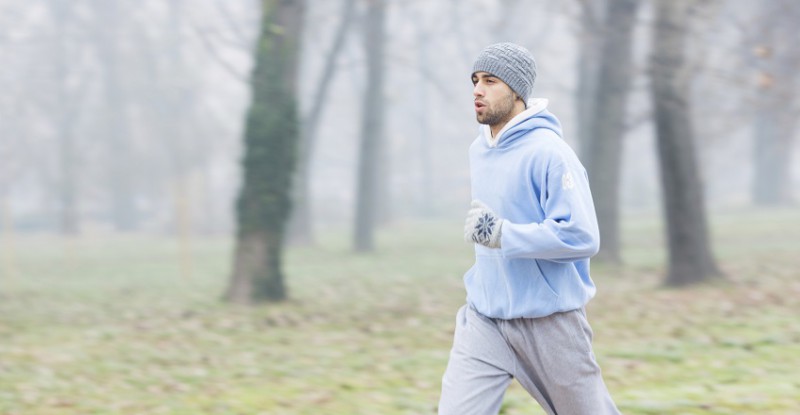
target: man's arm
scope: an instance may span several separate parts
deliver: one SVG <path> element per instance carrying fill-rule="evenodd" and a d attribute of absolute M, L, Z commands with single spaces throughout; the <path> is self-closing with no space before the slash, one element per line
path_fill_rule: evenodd
<path fill-rule="evenodd" d="M 541 190 L 541 201 L 546 219 L 540 223 L 530 223 L 520 224 L 503 221 L 501 232 L 501 250 L 504 257 L 513 258 L 533 258 L 567 262 L 587 258 L 596 254 L 599 249 L 599 230 L 586 172 L 579 166 L 568 168 L 567 163 L 561 162 L 549 169 L 545 183 Z"/>
<path fill-rule="evenodd" d="M 572 168 L 567 167 L 569 164 L 563 160 L 557 160 L 548 170 L 545 178 L 540 185 L 540 202 L 545 214 L 545 219 L 540 223 L 515 223 L 496 217 L 496 228 L 494 232 L 500 239 L 494 243 L 482 243 L 492 248 L 499 248 L 503 256 L 509 258 L 529 258 L 568 262 L 593 256 L 599 250 L 599 230 L 586 172 L 579 164 L 574 163 Z M 479 203 L 490 215 L 494 215 L 490 208 Z M 473 218 L 477 214 L 471 211 Z M 482 244 L 480 240 L 474 241 Z"/>

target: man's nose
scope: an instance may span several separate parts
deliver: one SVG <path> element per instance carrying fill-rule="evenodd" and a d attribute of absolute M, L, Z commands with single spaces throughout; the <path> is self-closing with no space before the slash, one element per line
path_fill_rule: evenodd
<path fill-rule="evenodd" d="M 483 88 L 480 83 L 476 83 L 473 89 L 473 96 L 477 98 L 477 97 L 481 97 L 485 95 L 484 94 Z"/>

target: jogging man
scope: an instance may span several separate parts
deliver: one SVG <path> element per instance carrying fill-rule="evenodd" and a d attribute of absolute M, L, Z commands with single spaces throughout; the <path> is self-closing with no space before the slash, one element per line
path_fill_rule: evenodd
<path fill-rule="evenodd" d="M 619 413 L 607 390 L 592 351 L 592 332 L 583 309 L 596 292 L 589 274 L 589 258 L 598 252 L 599 244 L 597 221 L 586 172 L 574 152 L 563 140 L 559 120 L 547 110 L 547 99 L 530 99 L 536 73 L 535 61 L 529 51 L 519 45 L 503 43 L 489 46 L 481 52 L 474 64 L 472 76 L 475 114 L 481 126 L 480 133 L 469 149 L 472 201 L 465 225 L 465 239 L 474 244 L 476 260 L 464 277 L 468 302 L 457 313 L 455 335 L 447 368 L 443 377 L 439 415 L 485 415 L 498 413 L 505 391 L 514 377 L 549 414 L 568 415 L 599 415 Z"/>

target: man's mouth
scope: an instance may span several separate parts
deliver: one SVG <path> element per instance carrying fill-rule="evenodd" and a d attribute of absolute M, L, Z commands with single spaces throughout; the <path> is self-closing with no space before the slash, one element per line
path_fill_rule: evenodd
<path fill-rule="evenodd" d="M 482 102 L 478 101 L 475 101 L 474 106 L 476 111 L 480 110 L 486 107 L 486 104 Z"/>

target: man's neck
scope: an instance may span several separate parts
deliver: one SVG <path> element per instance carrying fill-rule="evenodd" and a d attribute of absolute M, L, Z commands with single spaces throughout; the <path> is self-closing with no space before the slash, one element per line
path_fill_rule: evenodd
<path fill-rule="evenodd" d="M 491 125 L 490 128 L 491 134 L 494 139 L 498 138 L 497 135 L 513 116 L 510 118 L 500 123 L 494 124 L 496 125 Z"/>
<path fill-rule="evenodd" d="M 490 126 L 490 130 L 493 138 L 498 139 L 497 135 L 506 125 L 510 121 L 517 115 L 521 113 L 526 109 L 524 105 L 521 100 L 516 100 L 513 109 L 505 119 L 498 123 Z"/>

